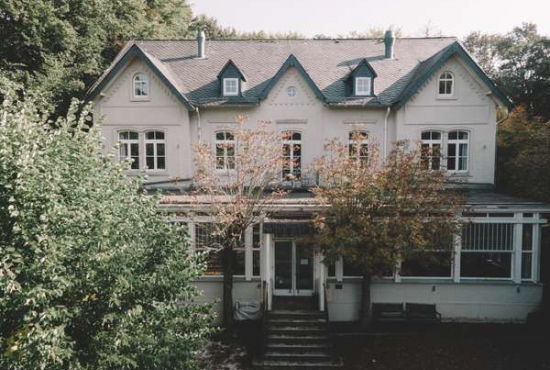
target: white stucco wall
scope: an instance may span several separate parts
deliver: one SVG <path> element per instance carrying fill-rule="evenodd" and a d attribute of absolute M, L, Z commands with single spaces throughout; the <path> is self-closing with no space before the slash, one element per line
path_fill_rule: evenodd
<path fill-rule="evenodd" d="M 389 282 L 373 282 L 371 290 L 372 302 L 379 303 L 423 303 L 436 304 L 438 312 L 440 312 L 444 321 L 520 322 L 527 320 L 527 315 L 538 308 L 542 300 L 542 284 L 524 284 L 518 285 L 506 282 L 463 282 L 459 283 L 435 281 L 431 282 L 405 282 L 397 283 Z M 328 299 L 329 303 L 329 312 L 331 321 L 351 321 L 359 319 L 359 313 L 361 294 L 361 280 L 347 280 L 341 283 L 342 289 L 335 289 L 336 282 L 329 283 Z"/>
<path fill-rule="evenodd" d="M 428 80 L 420 90 L 402 109 L 397 112 L 395 140 L 419 140 L 422 131 L 435 130 L 444 133 L 457 129 L 464 130 L 470 133 L 470 140 L 468 173 L 458 175 L 469 182 L 478 183 L 494 183 L 494 175 L 496 143 L 496 118 L 497 110 L 494 100 L 486 93 L 490 90 L 479 81 L 469 69 L 458 58 L 453 57 Z M 441 72 L 450 71 L 455 76 L 455 94 L 453 98 L 440 99 L 437 95 L 438 91 L 438 78 Z M 445 135 L 442 147 L 446 148 Z"/>
<path fill-rule="evenodd" d="M 94 118 L 102 119 L 102 134 L 105 139 L 105 151 L 111 150 L 118 140 L 118 132 L 122 130 L 131 130 L 143 133 L 154 129 L 164 131 L 166 140 L 166 170 L 158 172 L 152 171 L 148 172 L 151 181 L 162 180 L 172 177 L 186 178 L 191 176 L 191 141 L 188 111 L 142 61 L 135 60 L 122 70 L 106 87 L 94 102 Z M 138 72 L 144 72 L 148 75 L 150 82 L 150 99 L 145 101 L 141 100 L 132 100 L 132 78 Z M 140 146 L 140 153 L 142 161 L 144 160 L 144 147 L 143 142 Z"/>

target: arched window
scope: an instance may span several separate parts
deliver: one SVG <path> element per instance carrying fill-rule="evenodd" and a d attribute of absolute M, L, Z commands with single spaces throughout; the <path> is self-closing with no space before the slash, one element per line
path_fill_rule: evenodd
<path fill-rule="evenodd" d="M 422 167 L 426 170 L 440 170 L 441 166 L 441 158 L 442 136 L 440 132 L 436 131 L 425 131 L 421 133 L 421 159 Z"/>
<path fill-rule="evenodd" d="M 235 169 L 235 142 L 233 133 L 226 131 L 216 132 L 216 139 L 215 143 L 216 149 L 216 169 L 222 170 Z"/>
<path fill-rule="evenodd" d="M 146 165 L 148 170 L 164 170 L 166 167 L 166 155 L 165 136 L 164 132 L 160 131 L 151 131 L 145 133 L 145 147 Z"/>
<path fill-rule="evenodd" d="M 120 144 L 119 155 L 120 160 L 131 160 L 131 169 L 135 170 L 139 170 L 140 166 L 139 140 L 139 136 L 138 132 L 130 131 L 120 131 L 119 134 L 119 140 Z"/>
<path fill-rule="evenodd" d="M 283 132 L 283 154 L 285 162 L 283 166 L 283 180 L 299 180 L 301 176 L 301 163 L 302 141 L 302 137 L 301 133 L 292 131 Z"/>
<path fill-rule="evenodd" d="M 356 130 L 349 133 L 349 153 L 350 157 L 359 159 L 362 162 L 366 162 L 368 159 L 368 132 Z"/>
<path fill-rule="evenodd" d="M 138 73 L 134 75 L 133 80 L 133 97 L 137 99 L 141 99 L 148 98 L 149 96 L 149 80 L 146 74 L 142 73 Z"/>
<path fill-rule="evenodd" d="M 448 133 L 447 152 L 447 170 L 455 172 L 463 172 L 468 170 L 469 142 L 469 133 L 465 131 L 460 131 L 452 131 Z"/>
<path fill-rule="evenodd" d="M 439 91 L 438 95 L 441 97 L 450 97 L 454 96 L 454 77 L 452 73 L 450 72 L 444 72 L 440 75 L 439 80 Z"/>

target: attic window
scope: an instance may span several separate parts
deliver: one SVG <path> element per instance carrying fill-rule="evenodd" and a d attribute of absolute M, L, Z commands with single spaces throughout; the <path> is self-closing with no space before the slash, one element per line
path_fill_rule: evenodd
<path fill-rule="evenodd" d="M 355 80 L 355 95 L 358 96 L 367 96 L 371 95 L 371 89 L 372 81 L 371 77 L 356 77 Z"/>
<path fill-rule="evenodd" d="M 147 76 L 143 73 L 137 73 L 133 78 L 133 99 L 149 99 L 149 80 Z"/>
<path fill-rule="evenodd" d="M 439 90 L 438 94 L 440 98 L 443 97 L 453 97 L 454 95 L 454 77 L 452 73 L 450 72 L 444 72 L 440 75 L 439 80 Z"/>
<path fill-rule="evenodd" d="M 226 96 L 238 96 L 239 92 L 239 85 L 238 78 L 224 78 L 223 81 L 223 95 Z"/>

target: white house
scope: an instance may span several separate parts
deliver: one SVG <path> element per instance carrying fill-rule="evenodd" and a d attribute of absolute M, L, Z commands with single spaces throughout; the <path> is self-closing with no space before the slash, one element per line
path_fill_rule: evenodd
<path fill-rule="evenodd" d="M 394 38 L 390 31 L 384 39 L 328 40 L 207 40 L 202 33 L 194 40 L 134 41 L 127 44 L 110 67 L 91 89 L 88 96 L 94 102 L 94 116 L 104 118 L 102 127 L 106 150 L 121 142 L 120 156 L 134 159 L 131 172 L 146 171 L 150 186 L 164 189 L 167 195 L 161 207 L 174 212 L 174 220 L 189 222 L 191 239 L 198 250 L 209 237 L 204 226 L 179 216 L 189 208 L 186 196 L 176 195 L 191 183 L 194 171 L 192 144 L 200 141 L 209 143 L 232 142 L 231 128 L 238 114 L 248 114 L 251 127 L 261 120 L 271 120 L 281 133 L 289 133 L 293 144 L 290 155 L 297 160 L 293 173 L 299 176 L 302 169 L 323 152 L 324 140 L 335 137 L 347 142 L 354 131 L 364 131 L 365 145 L 371 141 L 379 143 L 383 154 L 387 154 L 396 140 L 407 139 L 441 151 L 444 159 L 431 161 L 428 166 L 447 169 L 450 177 L 464 179 L 470 210 L 465 216 L 472 222 L 454 242 L 454 257 L 431 271 L 416 265 L 402 266 L 401 272 L 373 282 L 372 302 L 404 302 L 435 303 L 445 320 L 522 321 L 541 304 L 542 290 L 539 275 L 541 213 L 550 211 L 546 205 L 494 193 L 497 111 L 510 106 L 509 102 L 455 38 Z M 261 300 L 264 281 L 270 301 L 277 296 L 316 296 L 321 310 L 325 310 L 325 294 L 331 321 L 349 321 L 358 319 L 360 299 L 360 279 L 351 267 L 340 262 L 327 267 L 320 256 L 305 253 L 292 241 L 308 229 L 304 217 L 312 212 L 307 193 L 296 192 L 296 196 L 286 200 L 280 216 L 269 219 L 249 230 L 245 250 L 236 251 L 238 258 L 234 288 L 234 301 Z M 203 300 L 221 298 L 222 286 L 218 266 L 212 264 L 207 275 L 197 282 L 204 291 Z M 223 150 L 219 153 L 222 163 L 230 163 L 232 152 Z M 303 178 L 294 184 L 297 188 L 308 187 L 308 178 Z"/>

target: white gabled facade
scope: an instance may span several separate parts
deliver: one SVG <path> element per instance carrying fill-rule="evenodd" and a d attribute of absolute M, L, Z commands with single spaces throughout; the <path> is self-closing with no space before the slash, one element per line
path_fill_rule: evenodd
<path fill-rule="evenodd" d="M 487 86 L 465 62 L 455 56 L 445 62 L 402 107 L 330 107 L 320 100 L 296 68 L 290 67 L 277 82 L 265 100 L 254 106 L 227 107 L 221 106 L 188 109 L 145 62 L 137 58 L 124 65 L 94 99 L 94 117 L 101 118 L 106 151 L 111 150 L 121 139 L 121 132 L 137 133 L 132 142 L 139 153 L 139 169 L 143 170 L 148 162 L 147 133 L 161 131 L 163 149 L 157 146 L 152 156 L 164 152 L 164 168 L 145 171 L 150 182 L 192 179 L 194 171 L 192 145 L 200 141 L 213 144 L 218 132 L 230 131 L 238 114 L 249 116 L 248 126 L 252 127 L 265 120 L 271 121 L 273 129 L 281 132 L 290 131 L 301 133 L 302 167 L 307 167 L 314 158 L 323 154 L 323 146 L 327 139 L 337 138 L 346 143 L 351 132 L 357 130 L 366 131 L 370 143 L 378 143 L 382 153 L 388 153 L 396 140 L 420 141 L 424 132 L 432 131 L 440 134 L 438 143 L 444 156 L 451 156 L 451 151 L 464 151 L 454 163 L 458 168 L 452 175 L 472 184 L 494 185 L 498 101 Z M 542 298 L 542 286 L 539 280 L 540 226 L 544 221 L 540 212 L 548 209 L 536 204 L 510 201 L 504 205 L 481 201 L 472 206 L 472 220 L 479 225 L 511 225 L 505 235 L 512 238 L 510 247 L 466 245 L 459 237 L 455 242 L 455 253 L 447 276 L 394 276 L 374 281 L 372 288 L 372 302 L 403 302 L 436 303 L 445 320 L 522 321 L 539 306 Z M 290 294 L 318 294 L 319 308 L 324 309 L 325 283 L 331 321 L 348 321 L 358 319 L 360 299 L 360 278 L 349 275 L 341 262 L 329 268 L 323 265 L 319 256 L 300 256 L 292 242 L 292 238 L 275 225 L 263 224 L 248 234 L 241 272 L 236 274 L 234 288 L 234 301 L 262 300 L 262 281 L 268 284 L 270 301 L 273 295 L 288 290 Z M 498 257 L 501 264 L 510 263 L 509 271 L 502 270 L 497 274 L 508 276 L 464 276 L 473 274 L 464 264 L 483 263 L 477 260 L 482 253 Z M 278 289 L 277 248 L 291 254 L 293 264 L 290 288 Z M 208 275 L 196 283 L 205 291 L 202 299 L 209 301 L 221 298 L 221 275 Z M 148 79 L 148 95 L 137 99 L 134 95 L 134 79 L 137 73 L 143 73 Z M 453 85 L 448 94 L 440 95 L 440 77 L 445 72 L 453 77 Z M 299 289 L 295 271 L 302 268 L 311 276 L 311 282 L 305 289 Z M 190 233 L 194 243 L 199 244 L 197 224 L 190 223 Z M 531 246 L 525 246 L 524 229 L 529 229 Z M 467 138 L 454 136 L 453 132 L 467 133 Z M 530 274 L 522 279 L 522 270 L 530 268 Z M 481 226 L 480 232 L 489 232 Z M 528 258 L 531 267 L 525 267 Z"/>

